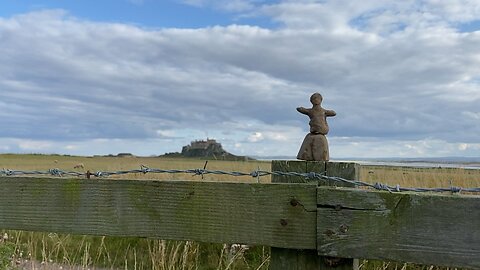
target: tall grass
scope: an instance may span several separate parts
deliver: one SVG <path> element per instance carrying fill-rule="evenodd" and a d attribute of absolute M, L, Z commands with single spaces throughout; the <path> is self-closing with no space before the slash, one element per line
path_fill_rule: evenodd
<path fill-rule="evenodd" d="M 268 269 L 269 249 L 265 247 L 257 247 L 241 248 L 233 250 L 229 245 L 223 244 L 198 243 L 190 241 L 174 241 L 139 238 L 95 236 L 84 236 L 50 233 L 15 231 L 2 231 L 3 234 L 8 235 L 8 239 L 0 244 L 0 269 L 61 269 L 141 269 L 164 270 L 212 270 L 229 269 L 233 270 L 246 269 Z"/>
<path fill-rule="evenodd" d="M 480 170 L 475 169 L 453 168 L 443 168 L 439 167 L 433 168 L 397 167 L 374 166 L 361 166 L 360 177 L 364 181 L 372 183 L 379 182 L 394 185 L 398 184 L 403 187 L 448 187 L 452 186 L 471 187 L 480 187 Z"/>
<path fill-rule="evenodd" d="M 49 169 L 56 168 L 66 171 L 72 171 L 85 172 L 88 170 L 92 172 L 101 171 L 114 171 L 138 169 L 143 165 L 151 168 L 166 169 L 198 169 L 206 167 L 207 170 L 215 170 L 234 171 L 251 172 L 255 170 L 264 170 L 269 171 L 271 166 L 271 162 L 254 160 L 244 161 L 204 160 L 206 159 L 180 158 L 138 157 L 84 157 L 70 156 L 48 155 L 38 155 L 32 154 L 28 155 L 0 154 L 0 167 L 9 169 L 24 170 L 40 170 L 44 171 Z M 220 175 L 208 174 L 201 177 L 197 175 L 177 174 L 136 173 L 134 174 L 111 176 L 109 178 L 128 179 L 176 180 L 195 180 L 249 182 L 255 182 L 259 180 L 249 176 L 241 177 L 237 177 L 226 175 Z M 271 181 L 270 176 L 264 176 L 259 179 L 261 183 L 266 183 Z M 73 167 L 81 162 L 85 167 L 84 169 L 74 169 Z"/>

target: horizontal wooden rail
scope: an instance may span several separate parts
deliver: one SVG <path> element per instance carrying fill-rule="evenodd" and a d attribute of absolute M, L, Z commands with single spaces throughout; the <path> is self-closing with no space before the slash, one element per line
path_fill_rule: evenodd
<path fill-rule="evenodd" d="M 222 243 L 240 243 L 269 246 L 294 250 L 318 250 L 318 255 L 349 258 L 383 259 L 446 266 L 480 268 L 480 200 L 479 196 L 457 195 L 440 195 L 409 193 L 394 193 L 346 188 L 319 187 L 315 184 L 274 183 L 270 184 L 181 181 L 159 181 L 137 180 L 0 177 L 0 228 L 8 229 L 98 235 L 131 236 Z"/>
<path fill-rule="evenodd" d="M 316 185 L 280 184 L 231 183 L 182 181 L 152 181 L 138 180 L 26 178 L 0 177 L 0 228 L 7 229 L 58 232 L 77 234 L 131 236 L 224 243 L 243 243 L 300 249 L 316 249 Z"/>
<path fill-rule="evenodd" d="M 464 195 L 450 195 L 407 193 L 391 193 L 387 192 L 341 188 L 337 189 L 318 187 L 318 250 L 321 255 L 342 257 L 379 259 L 445 266 L 480 268 L 480 197 Z"/>

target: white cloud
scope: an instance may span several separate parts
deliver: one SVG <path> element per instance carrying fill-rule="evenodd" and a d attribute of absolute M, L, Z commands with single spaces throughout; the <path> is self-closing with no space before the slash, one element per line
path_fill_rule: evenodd
<path fill-rule="evenodd" d="M 263 134 L 259 132 L 255 132 L 249 136 L 247 140 L 250 142 L 254 143 L 259 142 L 263 140 L 264 140 Z"/>
<path fill-rule="evenodd" d="M 465 22 L 473 20 L 478 20 L 480 13 L 480 3 L 475 0 L 452 0 L 448 1 L 434 0 L 426 0 L 425 5 L 426 9 L 431 10 L 432 13 L 438 14 L 439 19 L 445 19 L 449 21 L 460 22 Z"/>
<path fill-rule="evenodd" d="M 175 131 L 173 130 L 157 130 L 156 132 L 159 136 L 166 137 L 175 137 L 176 135 Z"/>
<path fill-rule="evenodd" d="M 14 138 L 23 141 L 23 147 L 9 143 L 9 150 L 66 151 L 70 153 L 133 152 L 140 141 L 150 141 L 150 148 L 139 147 L 138 153 L 177 151 L 191 140 L 210 136 L 245 154 L 294 155 L 308 129 L 308 119 L 294 111 L 297 106 L 309 106 L 308 97 L 317 90 L 323 94 L 325 107 L 337 111 L 337 116 L 329 119 L 332 156 L 366 155 L 362 151 L 372 146 L 367 155 L 453 155 L 459 153 L 471 155 L 480 133 L 478 102 L 480 98 L 480 46 L 480 32 L 461 33 L 456 28 L 458 24 L 476 20 L 479 16 L 477 2 L 453 1 L 448 5 L 438 1 L 285 1 L 267 4 L 261 1 L 236 1 L 236 12 L 252 14 L 267 14 L 283 25 L 279 28 L 267 29 L 256 26 L 235 25 L 194 29 L 146 29 L 129 25 L 95 22 L 78 19 L 61 10 L 36 12 L 0 19 L 0 116 L 3 122 L 0 138 Z M 226 5 L 227 1 L 190 1 L 189 4 L 219 8 Z M 83 142 L 93 142 L 97 148 L 87 148 Z M 349 138 L 350 142 L 335 143 L 341 137 Z M 154 142 L 163 145 L 168 140 L 169 146 L 153 147 Z M 460 149 L 462 144 L 468 144 L 467 149 Z"/>
<path fill-rule="evenodd" d="M 281 132 L 278 131 L 274 132 L 269 132 L 265 134 L 266 137 L 274 141 L 281 142 L 287 141 L 291 138 L 289 138 L 289 134 L 285 132 Z"/>
<path fill-rule="evenodd" d="M 18 147 L 23 150 L 26 151 L 41 151 L 46 150 L 52 147 L 53 144 L 51 142 L 45 141 L 25 140 L 23 140 L 18 143 Z"/>
<path fill-rule="evenodd" d="M 226 11 L 231 12 L 242 12 L 250 10 L 255 7 L 256 2 L 263 2 L 258 0 L 177 0 L 185 4 L 198 7 L 209 7 Z"/>
<path fill-rule="evenodd" d="M 469 118 L 476 120 L 480 120 L 480 112 L 475 112 L 466 111 L 462 112 L 463 115 Z"/>
<path fill-rule="evenodd" d="M 462 143 L 458 145 L 458 149 L 462 151 L 464 151 L 468 149 L 469 145 L 465 143 Z"/>
<path fill-rule="evenodd" d="M 402 158 L 417 157 L 437 157 L 460 156 L 478 157 L 478 151 L 480 148 L 480 143 L 474 143 L 470 144 L 464 143 L 453 143 L 442 140 L 433 139 L 409 140 L 411 141 L 390 139 L 379 141 L 373 138 L 338 138 L 334 137 L 329 139 L 330 145 L 330 149 L 332 158 L 362 158 L 385 157 L 398 157 Z"/>
<path fill-rule="evenodd" d="M 67 145 L 63 148 L 70 151 L 75 150 L 79 148 L 79 146 L 75 145 Z"/>

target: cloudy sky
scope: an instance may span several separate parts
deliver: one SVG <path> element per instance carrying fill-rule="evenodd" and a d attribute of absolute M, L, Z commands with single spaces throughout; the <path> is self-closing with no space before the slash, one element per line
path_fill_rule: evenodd
<path fill-rule="evenodd" d="M 337 116 L 329 119 L 330 131 L 328 135 L 331 157 L 407 157 L 480 156 L 480 0 L 427 0 L 423 1 L 369 0 L 269 0 L 62 0 L 5 0 L 0 2 L 0 153 L 50 153 L 87 155 L 129 152 L 139 155 L 153 155 L 180 150 L 192 140 L 210 138 L 219 140 L 227 151 L 241 155 L 278 155 L 295 156 L 308 129 L 308 117 L 295 111 L 298 106 L 310 107 L 309 96 L 318 91 L 324 96 L 323 107 L 337 111 Z"/>

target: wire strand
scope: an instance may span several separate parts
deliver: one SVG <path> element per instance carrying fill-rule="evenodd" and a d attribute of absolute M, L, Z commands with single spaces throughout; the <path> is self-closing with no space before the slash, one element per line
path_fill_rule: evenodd
<path fill-rule="evenodd" d="M 227 175 L 237 177 L 249 176 L 253 178 L 257 178 L 257 182 L 260 177 L 272 175 L 276 176 L 291 177 L 300 177 L 304 183 L 315 181 L 331 181 L 339 183 L 345 183 L 359 187 L 364 187 L 391 192 L 445 192 L 458 193 L 462 192 L 475 193 L 480 193 L 480 187 L 467 188 L 454 186 L 446 187 L 421 188 L 419 187 L 402 187 L 399 185 L 392 186 L 382 183 L 370 183 L 358 180 L 351 180 L 339 177 L 327 176 L 321 173 L 313 172 L 304 173 L 296 172 L 267 171 L 261 170 L 257 170 L 250 172 L 211 170 L 201 169 L 188 169 L 184 170 L 174 169 L 162 169 L 150 168 L 142 164 L 140 169 L 113 171 L 99 171 L 92 173 L 88 171 L 85 173 L 73 171 L 65 171 L 55 168 L 44 171 L 28 171 L 4 169 L 0 170 L 0 176 L 45 175 L 49 175 L 57 177 L 67 177 L 71 176 L 80 177 L 88 177 L 92 176 L 99 177 L 107 177 L 115 175 L 121 175 L 139 173 L 148 174 L 146 173 L 163 174 L 190 174 L 194 176 L 199 176 L 210 175 Z"/>

